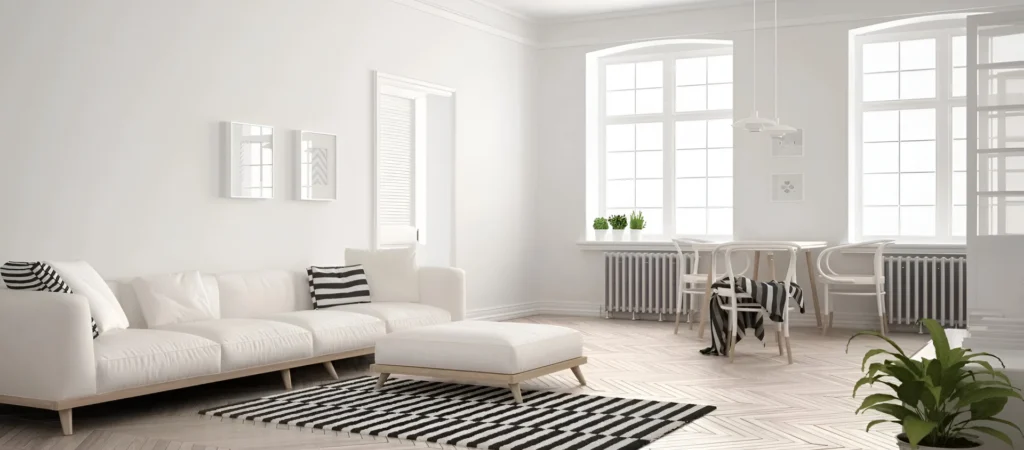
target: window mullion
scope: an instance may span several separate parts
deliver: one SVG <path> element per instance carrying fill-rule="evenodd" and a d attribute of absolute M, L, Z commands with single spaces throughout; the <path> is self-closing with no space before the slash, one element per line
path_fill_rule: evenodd
<path fill-rule="evenodd" d="M 952 240 L 952 174 L 951 170 L 952 126 L 951 120 L 952 110 L 950 100 L 952 89 L 952 65 L 951 44 L 952 34 L 946 32 L 936 38 L 936 82 L 937 98 L 939 102 L 936 112 L 936 212 L 936 238 L 945 241 Z"/>
<path fill-rule="evenodd" d="M 673 57 L 666 57 L 663 63 L 663 83 L 664 87 L 663 106 L 663 180 L 663 217 L 664 235 L 670 236 L 675 234 L 676 212 L 675 186 L 676 182 L 675 167 L 675 130 L 674 119 L 676 85 L 675 80 L 675 65 Z"/>

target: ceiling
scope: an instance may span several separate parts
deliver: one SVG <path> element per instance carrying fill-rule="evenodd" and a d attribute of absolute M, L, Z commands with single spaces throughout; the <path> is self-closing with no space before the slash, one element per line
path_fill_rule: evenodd
<path fill-rule="evenodd" d="M 610 13 L 640 10 L 676 7 L 691 7 L 724 6 L 735 5 L 739 0 L 486 0 L 480 3 L 488 3 L 503 9 L 532 18 L 545 20 Z"/>

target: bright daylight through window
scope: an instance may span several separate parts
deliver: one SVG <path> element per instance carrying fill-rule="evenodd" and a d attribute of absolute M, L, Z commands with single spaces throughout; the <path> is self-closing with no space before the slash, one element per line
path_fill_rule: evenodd
<path fill-rule="evenodd" d="M 698 236 L 731 237 L 733 227 L 732 119 L 733 89 L 731 45 L 717 45 L 710 49 L 668 54 L 628 56 L 611 55 L 600 60 L 598 100 L 599 145 L 598 212 L 602 216 L 641 211 L 647 220 L 649 235 L 677 234 Z"/>
<path fill-rule="evenodd" d="M 966 68 L 965 30 L 959 28 L 938 30 L 914 31 L 856 36 L 853 72 L 854 88 L 853 165 L 852 191 L 853 239 L 893 238 L 903 242 L 963 242 L 966 229 Z"/>

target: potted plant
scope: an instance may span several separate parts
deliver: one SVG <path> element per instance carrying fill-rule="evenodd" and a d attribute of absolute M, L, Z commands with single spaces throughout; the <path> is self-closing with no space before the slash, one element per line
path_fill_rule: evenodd
<path fill-rule="evenodd" d="M 641 240 L 642 231 L 646 226 L 646 222 L 643 216 L 642 212 L 635 211 L 630 214 L 629 223 L 631 240 L 636 241 Z"/>
<path fill-rule="evenodd" d="M 603 217 L 599 217 L 594 219 L 593 226 L 594 231 L 595 229 L 595 239 L 598 241 L 604 241 L 608 233 L 609 225 L 608 220 Z"/>
<path fill-rule="evenodd" d="M 877 332 L 865 330 L 851 337 L 850 341 L 860 336 L 874 336 L 887 342 L 896 352 L 885 349 L 871 349 L 865 355 L 861 366 L 866 375 L 855 383 L 853 396 L 861 386 L 880 384 L 889 388 L 892 393 L 875 393 L 867 396 L 855 413 L 875 411 L 891 417 L 871 421 L 867 426 L 867 430 L 880 423 L 891 422 L 899 424 L 903 432 L 897 436 L 899 449 L 949 449 L 972 448 L 980 446 L 978 433 L 988 434 L 1012 446 L 1012 441 L 1005 433 L 989 426 L 993 423 L 1002 423 L 1024 434 L 1018 425 L 997 417 L 1011 398 L 1024 400 L 1019 389 L 1012 386 L 1007 376 L 985 359 L 992 358 L 1005 368 L 1001 359 L 991 354 L 960 348 L 951 349 L 943 328 L 933 319 L 924 319 L 919 322 L 929 330 L 935 350 L 935 359 L 913 360 L 894 342 Z M 867 364 L 871 357 L 885 355 L 885 361 Z"/>
<path fill-rule="evenodd" d="M 624 233 L 624 231 L 628 224 L 628 221 L 625 215 L 613 215 L 608 218 L 608 221 L 612 228 L 612 234 L 613 240 L 617 241 L 621 241 Z"/>

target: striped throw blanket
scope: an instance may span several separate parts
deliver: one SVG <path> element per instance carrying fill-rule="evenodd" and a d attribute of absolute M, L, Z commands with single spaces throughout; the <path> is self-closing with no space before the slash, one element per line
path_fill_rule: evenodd
<path fill-rule="evenodd" d="M 734 281 L 737 293 L 749 293 L 751 298 L 741 298 L 737 300 L 739 305 L 746 306 L 759 305 L 773 322 L 782 322 L 787 305 L 784 282 L 778 281 L 759 282 L 743 277 L 736 277 Z M 728 278 L 724 278 L 712 284 L 712 295 L 710 301 L 710 320 L 712 340 L 711 354 L 727 356 L 730 332 L 729 313 L 723 306 L 729 304 L 730 298 L 719 295 L 718 290 L 731 288 Z M 737 322 L 738 326 L 736 342 L 739 342 L 745 334 L 746 329 L 753 328 L 758 339 L 764 342 L 764 314 L 760 312 L 738 312 Z M 802 290 L 799 285 L 793 282 L 790 286 L 790 298 L 795 301 L 801 313 L 805 311 Z"/>

